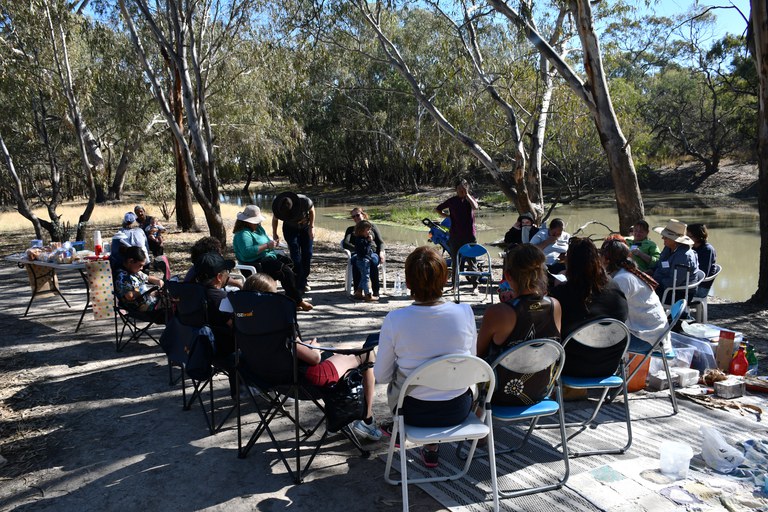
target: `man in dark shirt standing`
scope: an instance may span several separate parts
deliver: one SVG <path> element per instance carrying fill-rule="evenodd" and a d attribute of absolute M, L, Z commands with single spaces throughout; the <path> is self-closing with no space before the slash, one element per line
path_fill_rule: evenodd
<path fill-rule="evenodd" d="M 468 182 L 463 179 L 456 184 L 456 195 L 437 206 L 436 212 L 443 217 L 449 217 L 451 221 L 449 233 L 449 243 L 452 265 L 457 261 L 458 251 L 465 243 L 476 243 L 475 211 L 479 208 L 477 201 L 470 193 L 470 187 Z M 477 294 L 477 277 L 470 277 L 469 281 L 473 284 L 473 294 Z M 476 264 L 474 259 L 468 259 L 467 263 L 470 271 L 476 270 Z M 448 213 L 444 213 L 447 208 Z"/>
<path fill-rule="evenodd" d="M 293 262 L 297 288 L 303 292 L 309 291 L 308 279 L 313 251 L 315 212 L 312 200 L 307 196 L 290 192 L 283 192 L 275 198 L 272 205 L 273 213 L 272 228 L 274 241 L 278 243 L 280 239 L 277 232 L 278 220 L 283 220 L 283 236 L 288 246 L 291 258 Z"/>

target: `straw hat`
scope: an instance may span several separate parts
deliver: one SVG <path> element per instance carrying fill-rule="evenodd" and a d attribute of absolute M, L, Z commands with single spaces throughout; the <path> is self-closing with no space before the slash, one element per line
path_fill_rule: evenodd
<path fill-rule="evenodd" d="M 654 227 L 653 230 L 661 235 L 662 237 L 667 238 L 679 243 L 691 246 L 694 244 L 693 240 L 686 235 L 687 226 L 686 224 L 675 219 L 670 219 L 665 227 Z"/>
<path fill-rule="evenodd" d="M 262 214 L 259 207 L 255 205 L 247 205 L 244 211 L 237 214 L 237 220 L 243 221 L 249 223 L 255 224 L 259 224 L 263 222 L 265 218 Z"/>

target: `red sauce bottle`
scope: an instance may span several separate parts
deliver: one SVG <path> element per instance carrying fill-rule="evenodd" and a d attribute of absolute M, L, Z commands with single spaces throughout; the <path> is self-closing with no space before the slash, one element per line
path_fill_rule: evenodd
<path fill-rule="evenodd" d="M 748 369 L 749 363 L 746 357 L 745 350 L 743 344 L 739 346 L 738 351 L 730 363 L 729 369 L 729 373 L 733 375 L 744 376 Z"/>

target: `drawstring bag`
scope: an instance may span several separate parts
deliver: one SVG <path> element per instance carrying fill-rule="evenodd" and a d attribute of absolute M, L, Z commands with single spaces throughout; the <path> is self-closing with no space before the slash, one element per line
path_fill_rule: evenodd
<path fill-rule="evenodd" d="M 323 388 L 323 398 L 325 405 L 327 428 L 328 432 L 337 432 L 350 423 L 356 420 L 364 419 L 367 407 L 363 387 L 363 376 L 362 371 L 359 367 L 348 370 L 335 384 Z"/>

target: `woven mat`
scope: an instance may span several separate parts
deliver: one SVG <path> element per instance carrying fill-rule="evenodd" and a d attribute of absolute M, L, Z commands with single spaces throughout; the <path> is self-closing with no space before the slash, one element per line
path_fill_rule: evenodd
<path fill-rule="evenodd" d="M 621 455 L 601 455 L 570 459 L 571 476 L 565 487 L 559 490 L 511 499 L 501 500 L 501 511 L 596 511 L 614 509 L 610 494 L 599 491 L 601 482 L 626 478 L 626 488 L 620 491 L 625 497 L 625 510 L 644 510 L 642 506 L 632 507 L 626 500 L 632 492 L 643 493 L 660 486 L 644 485 L 642 479 L 621 468 L 632 468 L 636 474 L 639 468 L 652 468 L 652 472 L 663 478 L 658 471 L 658 448 L 663 440 L 683 441 L 691 445 L 695 454 L 700 452 L 701 437 L 699 427 L 705 425 L 715 426 L 730 443 L 765 436 L 765 426 L 756 422 L 754 417 L 709 410 L 685 400 L 678 400 L 680 412 L 673 417 L 669 395 L 659 394 L 630 397 L 633 443 L 628 453 Z M 499 488 L 511 490 L 554 482 L 562 475 L 564 464 L 559 452 L 559 429 L 536 430 L 525 448 L 518 452 L 497 457 Z M 422 489 L 451 511 L 477 511 L 490 510 L 490 471 L 486 455 L 473 461 L 469 474 L 461 480 L 419 485 Z M 599 425 L 583 431 L 568 441 L 569 450 L 601 449 L 626 443 L 626 430 L 621 399 L 605 406 L 598 417 Z M 440 452 L 440 467 L 428 472 L 422 466 L 417 449 L 409 449 L 409 475 L 414 477 L 452 473 L 461 462 L 455 457 L 455 445 L 443 445 Z M 521 426 L 497 422 L 494 429 L 497 449 L 517 445 L 524 432 Z M 567 422 L 585 420 L 592 411 L 586 407 L 587 402 L 570 402 L 565 405 Z M 676 505 L 661 494 L 652 496 L 657 500 L 652 509 L 674 509 Z M 400 468 L 397 454 L 392 468 Z M 691 473 L 707 474 L 692 467 Z M 567 429 L 570 436 L 579 429 Z M 660 507 L 665 501 L 670 507 Z"/>

